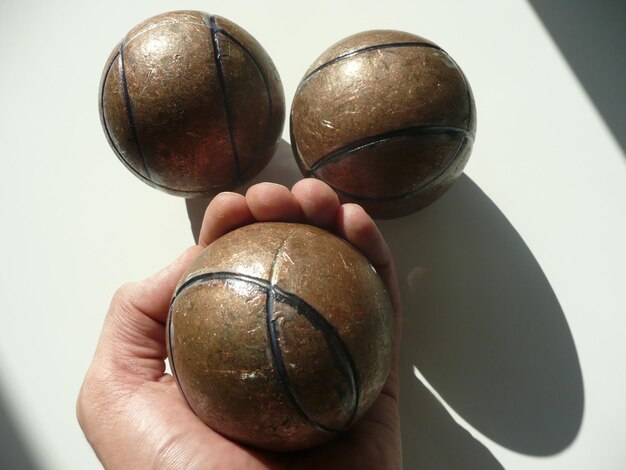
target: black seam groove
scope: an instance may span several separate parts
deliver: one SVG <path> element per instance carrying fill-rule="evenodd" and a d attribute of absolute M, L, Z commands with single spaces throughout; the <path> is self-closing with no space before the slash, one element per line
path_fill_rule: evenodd
<path fill-rule="evenodd" d="M 235 272 L 211 272 L 194 276 L 183 283 L 176 291 L 170 305 L 170 323 L 167 327 L 171 330 L 173 305 L 179 294 L 190 286 L 213 280 L 230 281 L 236 280 L 250 284 L 265 292 L 267 296 L 266 305 L 266 319 L 274 364 L 287 393 L 298 412 L 308 421 L 319 429 L 328 432 L 339 432 L 349 427 L 355 419 L 360 399 L 360 382 L 355 363 L 347 347 L 336 330 L 317 310 L 295 294 L 291 293 L 264 279 Z M 353 398 L 348 418 L 344 426 L 340 428 L 330 428 L 314 420 L 303 408 L 292 386 L 284 365 L 280 351 L 280 347 L 273 320 L 274 306 L 275 302 L 283 303 L 295 309 L 297 313 L 304 316 L 312 326 L 322 333 L 336 364 L 349 380 Z M 172 372 L 175 368 L 172 354 Z M 170 335 L 170 352 L 172 350 Z"/>
<path fill-rule="evenodd" d="M 313 327 L 322 333 L 331 353 L 336 366 L 342 374 L 349 382 L 354 399 L 345 425 L 339 429 L 335 429 L 324 426 L 317 422 L 307 415 L 294 393 L 293 395 L 297 402 L 298 406 L 307 418 L 319 428 L 328 432 L 334 432 L 343 430 L 349 427 L 354 420 L 357 412 L 360 399 L 360 385 L 357 373 L 356 365 L 347 347 L 337 332 L 327 320 L 315 309 L 294 294 L 286 295 L 276 292 L 276 300 L 290 306 L 307 319 Z"/>
<path fill-rule="evenodd" d="M 320 158 L 307 172 L 311 174 L 329 164 L 339 161 L 364 148 L 391 140 L 396 138 L 432 134 L 443 134 L 462 135 L 469 140 L 473 142 L 473 136 L 471 132 L 465 129 L 451 126 L 425 125 L 395 130 L 364 138 L 350 143 Z"/>
<path fill-rule="evenodd" d="M 290 113 L 289 126 L 290 140 L 293 153 L 297 163 L 302 172 L 306 176 L 310 176 L 308 166 L 302 157 L 297 142 L 293 128 L 293 113 Z"/>
<path fill-rule="evenodd" d="M 425 190 L 443 176 L 451 165 L 456 161 L 458 155 L 468 142 L 472 142 L 465 135 L 461 140 L 457 149 L 450 159 L 446 166 L 435 176 L 416 188 L 396 196 L 380 197 L 356 195 L 342 190 L 324 180 L 323 181 L 330 186 L 333 190 L 339 194 L 357 201 L 367 201 L 388 202 L 410 198 Z M 308 176 L 314 177 L 318 179 L 322 179 L 317 174 L 310 172 Z"/>
<path fill-rule="evenodd" d="M 272 289 L 268 289 L 266 295 L 266 324 L 270 343 L 270 347 L 274 364 L 281 381 L 287 392 L 289 398 L 296 410 L 308 421 L 312 423 L 317 427 L 326 431 L 331 431 L 325 428 L 308 416 L 296 397 L 296 393 L 286 370 L 282 356 L 277 332 L 274 317 L 275 310 L 274 305 L 276 295 Z"/>
<path fill-rule="evenodd" d="M 112 137 L 106 120 L 104 104 L 104 92 L 109 75 L 114 63 L 118 59 L 120 52 L 118 51 L 116 55 L 113 57 L 108 65 L 107 70 L 102 79 L 100 90 L 100 115 L 102 124 L 108 141 L 110 145 L 120 160 L 122 160 L 126 165 L 128 164 L 125 160 L 121 152 L 117 147 Z"/>
<path fill-rule="evenodd" d="M 282 254 L 285 247 L 292 236 L 295 230 L 291 230 L 284 238 L 276 251 L 270 267 L 269 282 L 271 285 L 275 285 L 274 278 L 276 267 L 278 263 L 279 258 Z"/>
<path fill-rule="evenodd" d="M 143 175 L 130 165 L 130 164 L 124 157 L 112 138 L 106 119 L 104 111 L 104 91 L 108 77 L 113 65 L 120 55 L 120 50 L 111 61 L 102 82 L 100 97 L 101 117 L 102 124 L 110 145 L 117 157 L 124 165 L 124 166 L 136 176 L 150 186 L 154 186 L 176 192 L 181 192 L 180 190 L 168 187 L 155 182 Z M 203 192 L 196 192 L 199 194 L 203 194 Z"/>
<path fill-rule="evenodd" d="M 217 29 L 217 31 L 230 39 L 234 43 L 248 56 L 259 73 L 262 79 L 266 89 L 268 96 L 268 125 L 266 131 L 267 132 L 271 123 L 271 119 L 273 115 L 272 95 L 268 80 L 262 68 L 256 59 L 256 57 L 238 40 L 226 31 L 222 29 Z"/>
<path fill-rule="evenodd" d="M 298 86 L 298 90 L 313 76 L 325 68 L 345 59 L 367 52 L 391 48 L 406 47 L 420 47 L 436 49 L 445 52 L 445 51 L 438 46 L 430 43 L 415 41 L 411 41 L 409 42 L 402 42 L 382 44 L 374 45 L 355 50 L 341 55 L 317 67 L 303 78 Z"/>
<path fill-rule="evenodd" d="M 118 158 L 127 169 L 142 181 L 151 186 L 161 188 L 173 192 L 191 194 L 205 194 L 205 191 L 187 191 L 169 187 L 155 182 L 143 175 L 130 165 L 123 155 L 113 139 L 106 120 L 104 108 L 104 91 L 109 75 L 114 63 L 119 58 L 120 52 L 119 50 L 109 64 L 107 71 L 102 81 L 100 92 L 100 107 L 101 121 L 107 138 L 111 147 Z"/>
<path fill-rule="evenodd" d="M 170 366 L 172 374 L 178 384 L 178 388 L 181 394 L 188 405 L 191 409 L 191 406 L 188 400 L 178 379 L 176 371 L 174 356 L 174 350 L 172 346 L 173 330 L 173 323 L 172 318 L 173 310 L 173 306 L 176 299 L 175 295 L 170 302 L 167 328 L 168 330 L 168 341 L 170 361 Z"/>
<path fill-rule="evenodd" d="M 164 19 L 158 23 L 154 23 L 137 32 L 125 42 L 127 45 L 134 41 L 138 37 L 150 31 L 161 27 L 180 24 L 193 25 L 206 26 L 206 23 L 201 23 L 194 21 L 179 21 L 172 19 Z"/>
<path fill-rule="evenodd" d="M 208 25 L 211 31 L 214 59 L 219 82 L 222 92 L 222 96 L 225 112 L 232 153 L 236 176 L 237 183 L 241 183 L 241 173 L 239 157 L 235 143 L 234 136 L 234 130 L 229 97 L 226 85 L 221 59 L 221 52 L 219 46 L 219 40 L 218 36 L 219 30 L 215 21 L 215 16 L 210 16 L 208 19 L 209 24 Z"/>
<path fill-rule="evenodd" d="M 151 180 L 150 174 L 144 154 L 141 146 L 135 121 L 130 98 L 128 88 L 125 69 L 124 58 L 124 43 L 123 40 L 120 44 L 120 50 L 119 54 L 120 62 L 120 71 L 125 105 L 129 122 L 134 139 L 146 174 L 146 179 Z"/>
<path fill-rule="evenodd" d="M 276 295 L 273 289 L 266 290 L 266 325 L 270 342 L 270 348 L 274 365 L 290 400 L 300 415 L 320 429 L 326 431 L 330 431 L 314 421 L 305 411 L 298 398 L 284 364 L 281 351 L 274 318 Z M 270 268 L 269 279 L 269 285 L 274 286 L 274 275 L 277 264 L 285 246 L 293 233 L 291 230 L 282 241 L 275 254 Z"/>
<path fill-rule="evenodd" d="M 154 182 L 143 175 L 130 165 L 130 164 L 124 157 L 112 138 L 106 119 L 104 109 L 104 91 L 108 77 L 113 65 L 120 55 L 119 50 L 112 60 L 102 82 L 100 97 L 101 120 L 105 133 L 111 147 L 116 155 L 123 165 L 137 177 L 150 186 L 154 186 L 176 192 L 181 192 L 180 190 L 168 187 Z M 198 194 L 203 194 L 203 192 L 198 192 Z"/>

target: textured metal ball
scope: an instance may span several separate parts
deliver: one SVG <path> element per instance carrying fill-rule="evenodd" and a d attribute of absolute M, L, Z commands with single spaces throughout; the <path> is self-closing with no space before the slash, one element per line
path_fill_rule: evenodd
<path fill-rule="evenodd" d="M 297 450 L 325 442 L 350 426 L 368 410 L 378 396 L 390 371 L 392 356 L 393 315 L 390 300 L 383 284 L 370 263 L 351 245 L 329 232 L 307 225 L 283 223 L 258 223 L 230 232 L 207 247 L 192 264 L 175 291 L 167 322 L 167 340 L 170 365 L 182 393 L 192 409 L 204 423 L 227 437 L 255 447 L 281 451 Z"/>
<path fill-rule="evenodd" d="M 443 194 L 461 173 L 471 153 L 476 127 L 475 107 L 471 89 L 462 71 L 450 56 L 434 43 L 416 35 L 397 31 L 378 30 L 359 33 L 337 43 L 326 50 L 308 70 L 298 86 L 292 105 L 290 120 L 292 147 L 302 174 L 319 178 L 334 188 L 342 201 L 360 203 L 373 217 L 386 218 L 406 215 L 429 204 Z"/>
<path fill-rule="evenodd" d="M 251 179 L 266 165 L 276 150 L 283 127 L 285 112 L 283 88 L 276 68 L 267 53 L 249 33 L 227 19 L 194 11 L 175 11 L 152 17 L 133 28 L 113 50 L 102 74 L 99 98 L 101 122 L 110 145 L 124 165 L 141 180 L 153 187 L 171 194 L 188 197 L 212 196 L 223 190 L 232 189 Z"/>

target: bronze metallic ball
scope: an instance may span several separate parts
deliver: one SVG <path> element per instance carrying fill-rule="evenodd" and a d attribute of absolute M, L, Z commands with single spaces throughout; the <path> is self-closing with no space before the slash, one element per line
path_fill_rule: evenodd
<path fill-rule="evenodd" d="M 283 88 L 276 68 L 267 53 L 249 33 L 227 19 L 194 11 L 176 11 L 155 16 L 134 27 L 113 50 L 103 71 L 99 99 L 101 121 L 109 143 L 123 164 L 141 180 L 153 187 L 171 194 L 188 197 L 212 196 L 221 191 L 235 188 L 255 176 L 268 162 L 276 150 L 282 131 L 285 112 Z"/>
<path fill-rule="evenodd" d="M 359 203 L 374 217 L 387 218 L 405 215 L 424 207 L 442 195 L 461 173 L 471 153 L 476 127 L 476 113 L 471 89 L 462 71 L 450 56 L 433 42 L 412 34 L 398 31 L 377 30 L 359 33 L 337 43 L 325 51 L 308 70 L 298 86 L 291 109 L 291 143 L 298 164 L 303 174 L 321 179 L 334 188 L 342 201 Z"/>
<path fill-rule="evenodd" d="M 169 362 L 180 390 L 192 409 L 204 423 L 229 438 L 256 447 L 280 451 L 293 451 L 322 443 L 348 428 L 367 411 L 379 395 L 391 368 L 394 317 L 390 300 L 381 280 L 365 257 L 347 242 L 324 230 L 308 225 L 285 223 L 258 223 L 230 232 L 207 247 L 192 264 L 179 283 L 172 301 L 166 327 Z"/>

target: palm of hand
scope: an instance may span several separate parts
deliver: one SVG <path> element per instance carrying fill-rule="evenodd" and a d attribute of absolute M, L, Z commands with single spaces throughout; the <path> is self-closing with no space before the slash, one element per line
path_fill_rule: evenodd
<path fill-rule="evenodd" d="M 320 181 L 303 180 L 290 191 L 280 185 L 267 184 L 252 186 L 245 197 L 229 193 L 218 196 L 208 206 L 200 236 L 200 246 L 190 248 L 174 263 L 144 282 L 125 285 L 115 296 L 105 323 L 99 345 L 79 397 L 77 412 L 83 431 L 106 468 L 199 468 L 258 469 L 359 468 L 392 469 L 401 467 L 400 435 L 398 407 L 397 346 L 392 372 L 380 396 L 368 413 L 347 432 L 325 445 L 297 453 L 283 454 L 254 450 L 229 440 L 204 425 L 189 408 L 177 389 L 174 378 L 165 372 L 165 348 L 164 325 L 168 304 L 176 283 L 192 259 L 209 243 L 237 227 L 258 221 L 296 221 L 314 224 L 335 231 L 359 248 L 373 263 L 387 286 L 398 315 L 399 303 L 394 267 L 388 248 L 372 221 L 357 205 L 340 206 L 333 192 Z"/>

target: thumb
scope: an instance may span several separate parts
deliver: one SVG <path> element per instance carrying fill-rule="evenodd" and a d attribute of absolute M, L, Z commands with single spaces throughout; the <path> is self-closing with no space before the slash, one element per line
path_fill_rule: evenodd
<path fill-rule="evenodd" d="M 171 298 L 177 283 L 193 259 L 202 251 L 202 247 L 196 246 L 189 248 L 168 266 L 142 281 L 127 283 L 120 287 L 114 295 L 106 316 L 94 359 L 94 363 L 105 366 L 111 371 L 129 373 L 133 376 L 154 379 L 161 377 L 164 372 L 166 352 L 165 341 L 165 323 Z"/>

